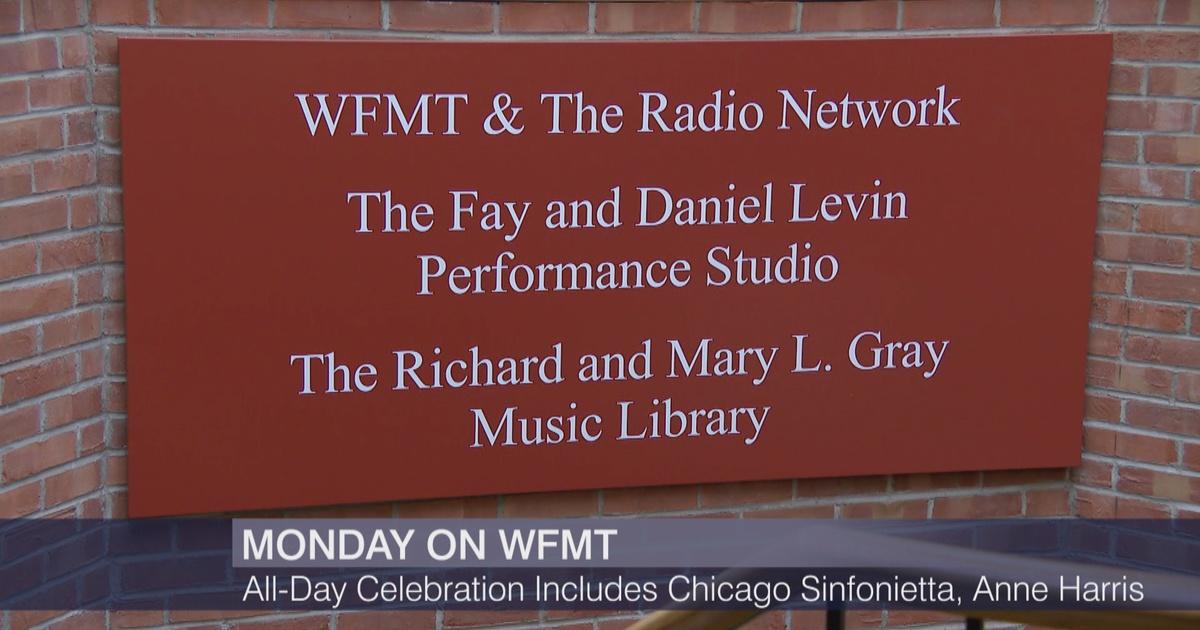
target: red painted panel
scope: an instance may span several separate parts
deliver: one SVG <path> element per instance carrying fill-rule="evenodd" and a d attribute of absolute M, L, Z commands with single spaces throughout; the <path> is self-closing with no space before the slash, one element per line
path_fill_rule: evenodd
<path fill-rule="evenodd" d="M 1078 462 L 1098 172 L 1111 41 L 1107 35 L 808 41 L 469 43 L 121 40 L 120 50 L 126 233 L 131 513 L 148 515 L 563 489 L 908 472 L 1069 466 Z M 651 377 L 584 382 L 578 373 L 585 354 L 638 353 L 649 340 Z M 501 374 L 500 357 L 536 357 L 528 384 L 450 387 L 472 371 L 471 347 Z M 607 132 L 573 134 L 577 116 L 563 96 L 562 133 L 554 133 L 550 93 L 579 94 L 600 113 L 614 104 Z M 592 201 L 593 227 L 550 227 L 555 202 Z M 327 393 L 327 353 L 360 375 L 364 391 Z M 733 375 L 681 376 L 705 338 L 710 372 L 734 356 Z M 721 198 L 704 225 L 683 225 L 685 200 Z M 564 437 L 560 443 L 523 444 L 520 418 L 541 418 L 542 438 Z M 487 202 L 529 203 L 520 231 L 502 204 L 498 230 Z M 417 117 L 406 133 L 390 102 L 407 117 L 427 93 L 428 135 Z M 688 109 L 695 107 L 696 131 L 668 131 Z M 392 232 L 384 231 L 383 191 L 394 205 Z M 319 118 L 317 94 L 325 94 L 335 128 Z M 514 445 L 505 445 L 502 416 L 511 407 Z M 734 130 L 703 131 L 732 113 Z M 676 211 L 663 224 L 663 195 L 668 190 Z M 561 361 L 538 375 L 557 343 Z M 797 337 L 804 336 L 803 368 L 797 372 Z M 493 112 L 500 111 L 520 133 L 508 133 Z M 314 368 L 308 395 L 302 377 L 305 363 Z M 676 283 L 661 284 L 673 264 Z"/>

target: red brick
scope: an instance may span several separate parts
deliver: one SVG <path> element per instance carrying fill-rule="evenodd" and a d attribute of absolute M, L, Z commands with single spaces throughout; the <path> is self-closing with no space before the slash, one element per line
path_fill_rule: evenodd
<path fill-rule="evenodd" d="M 10 42 L 0 42 L 0 76 L 36 72 L 58 68 L 58 51 L 55 37 L 43 37 Z"/>
<path fill-rule="evenodd" d="M 393 0 L 390 4 L 390 28 L 396 30 L 426 31 L 433 32 L 491 32 L 493 28 L 495 7 L 491 4 L 484 2 L 411 2 L 407 0 Z"/>
<path fill-rule="evenodd" d="M 1112 456 L 1116 454 L 1116 444 L 1118 431 L 1108 428 L 1102 428 L 1094 426 L 1084 426 L 1083 433 L 1083 447 L 1085 452 L 1097 455 Z"/>
<path fill-rule="evenodd" d="M 0 489 L 0 518 L 14 518 L 29 515 L 38 511 L 41 506 L 40 483 L 34 482 L 15 487 L 11 487 Z"/>
<path fill-rule="evenodd" d="M 578 516 L 595 516 L 598 512 L 598 494 L 593 491 L 574 491 L 572 492 L 542 493 L 511 495 L 506 495 L 503 500 L 503 516 L 513 518 L 552 518 Z"/>
<path fill-rule="evenodd" d="M 101 485 L 101 462 L 97 460 L 48 477 L 45 481 L 45 506 L 49 508 L 98 490 Z"/>
<path fill-rule="evenodd" d="M 128 518 L 128 495 L 126 491 L 119 490 L 110 492 L 106 496 L 108 507 L 107 517 L 111 518 Z M 221 630 L 215 628 L 207 630 Z"/>
<path fill-rule="evenodd" d="M 1080 465 L 1072 470 L 1072 478 L 1076 483 L 1088 486 L 1104 488 L 1112 488 L 1113 482 L 1114 466 L 1110 463 L 1084 457 Z"/>
<path fill-rule="evenodd" d="M 105 334 L 112 335 L 119 335 L 124 334 L 124 312 L 123 305 L 117 304 L 105 306 L 102 318 L 102 328 Z"/>
<path fill-rule="evenodd" d="M 1022 498 L 1020 492 L 1007 492 L 998 494 L 960 496 L 935 498 L 933 504 L 933 518 L 996 518 L 1020 515 L 1022 510 Z"/>
<path fill-rule="evenodd" d="M 1190 236 L 1200 236 L 1200 208 L 1192 205 L 1164 205 L 1144 204 L 1139 207 L 1137 224 L 1139 231 L 1146 232 L 1169 234 L 1178 234 Z"/>
<path fill-rule="evenodd" d="M 1156 66 L 1149 69 L 1148 89 L 1150 94 L 1157 95 L 1200 98 L 1200 68 L 1194 67 L 1186 67 Z"/>
<path fill-rule="evenodd" d="M 43 350 L 48 351 L 97 339 L 100 335 L 100 311 L 97 307 L 83 311 L 58 317 L 43 324 Z"/>
<path fill-rule="evenodd" d="M 44 394 L 70 385 L 76 381 L 77 359 L 75 355 L 69 354 L 52 359 L 40 361 L 26 367 L 6 373 L 0 379 L 3 384 L 3 390 L 0 404 L 9 404 Z"/>
<path fill-rule="evenodd" d="M 980 476 L 978 472 L 953 472 L 951 473 L 917 474 L 898 475 L 893 478 L 893 490 L 900 492 L 911 491 L 923 491 L 980 487 Z"/>
<path fill-rule="evenodd" d="M 206 0 L 156 0 L 156 11 L 159 25 L 166 26 L 219 27 L 264 27 L 268 25 L 268 0 L 242 0 L 232 3 L 216 3 Z"/>
<path fill-rule="evenodd" d="M 1178 399 L 1189 402 L 1200 402 L 1200 374 L 1184 372 L 1179 374 L 1178 379 L 1178 389 L 1176 393 Z"/>
<path fill-rule="evenodd" d="M 108 345 L 106 370 L 108 374 L 118 375 L 122 375 L 126 373 L 125 354 L 125 344 L 121 343 L 110 343 Z M 489 513 L 492 517 L 497 514 L 497 501 L 492 497 L 485 497 L 491 500 L 492 507 Z M 458 515 L 459 518 L 472 515 L 467 510 L 466 505 L 463 506 L 464 512 Z M 466 503 L 468 499 L 452 499 L 446 501 L 452 501 Z"/>
<path fill-rule="evenodd" d="M 74 196 L 70 198 L 70 226 L 73 228 L 83 228 L 98 224 L 99 212 L 97 195 L 93 194 L 83 194 Z"/>
<path fill-rule="evenodd" d="M 87 76 L 81 73 L 52 77 L 35 77 L 29 81 L 29 98 L 30 104 L 34 109 L 61 108 L 87 104 Z"/>
<path fill-rule="evenodd" d="M 340 613 L 337 618 L 337 630 L 375 630 L 381 628 L 387 628 L 395 630 L 425 630 L 436 626 L 436 613 L 432 611 L 373 611 L 369 612 Z"/>
<path fill-rule="evenodd" d="M 0 116 L 5 116 L 21 114 L 28 111 L 28 82 L 23 79 L 14 79 L 0 82 Z"/>
<path fill-rule="evenodd" d="M 881 502 L 851 503 L 844 505 L 841 512 L 843 518 L 899 519 L 924 519 L 928 517 L 929 499 L 916 499 Z"/>
<path fill-rule="evenodd" d="M 1139 335 L 1131 335 L 1127 338 L 1125 346 L 1127 358 L 1139 361 L 1157 364 L 1174 365 L 1189 367 L 1200 367 L 1200 340 L 1196 340 L 1167 337 L 1155 337 Z"/>
<path fill-rule="evenodd" d="M 99 137 L 102 142 L 109 145 L 118 145 L 120 142 L 120 121 L 119 114 L 115 112 L 101 112 L 99 118 Z"/>
<path fill-rule="evenodd" d="M 1129 308 L 1127 314 L 1127 325 L 1131 327 L 1168 332 L 1184 332 L 1186 314 L 1183 307 L 1135 301 L 1129 303 Z"/>
<path fill-rule="evenodd" d="M 1126 420 L 1130 425 L 1138 427 L 1171 433 L 1196 436 L 1200 436 L 1200 410 L 1185 407 L 1171 406 L 1134 400 L 1127 403 Z"/>
<path fill-rule="evenodd" d="M 39 431 L 39 412 L 36 405 L 27 405 L 27 406 L 0 411 L 0 446 L 10 444 L 18 440 L 30 437 Z"/>
<path fill-rule="evenodd" d="M 120 155 L 115 153 L 106 152 L 100 154 L 97 161 L 97 179 L 100 184 L 106 186 L 121 186 L 120 169 L 121 162 Z"/>
<path fill-rule="evenodd" d="M 1133 225 L 1133 206 L 1130 204 L 1108 201 L 1104 201 L 1099 204 L 1098 221 L 1097 229 L 1130 230 Z"/>
<path fill-rule="evenodd" d="M 1121 354 L 1121 331 L 1092 326 L 1087 336 L 1087 354 L 1102 356 L 1117 356 Z"/>
<path fill-rule="evenodd" d="M 1173 199 L 1184 199 L 1186 188 L 1186 176 L 1183 171 L 1174 170 L 1104 165 L 1101 171 L 1101 194 L 1138 197 L 1155 197 Z"/>
<path fill-rule="evenodd" d="M 887 614 L 888 627 L 893 628 L 938 623 L 952 627 L 962 624 L 962 616 L 953 614 L 927 611 L 891 609 Z M 823 622 L 819 627 L 824 628 Z"/>
<path fill-rule="evenodd" d="M 362 28 L 377 29 L 381 27 L 382 12 L 380 3 L 355 0 L 280 0 L 275 6 L 274 27 L 279 28 Z"/>
<path fill-rule="evenodd" d="M 565 619 L 575 619 L 590 620 L 595 618 L 626 617 L 639 614 L 634 611 L 580 610 L 548 610 L 544 612 L 546 621 L 553 621 Z"/>
<path fill-rule="evenodd" d="M 1107 265 L 1095 265 L 1093 275 L 1093 292 L 1098 293 L 1114 293 L 1119 294 L 1124 293 L 1128 271 L 1128 267 Z"/>
<path fill-rule="evenodd" d="M 1105 22 L 1109 24 L 1156 24 L 1158 20 L 1158 8 L 1159 0 L 1109 0 L 1105 17 Z"/>
<path fill-rule="evenodd" d="M 1082 489 L 1077 489 L 1075 499 L 1077 516 L 1084 518 L 1114 518 L 1116 511 L 1116 499 L 1113 495 L 1097 492 L 1093 492 Z"/>
<path fill-rule="evenodd" d="M 1126 300 L 1115 296 L 1098 295 L 1093 297 L 1092 308 L 1092 319 L 1105 324 L 1179 333 L 1185 330 L 1187 314 L 1185 307 L 1147 302 Z"/>
<path fill-rule="evenodd" d="M 120 301 L 124 299 L 124 280 L 122 268 L 115 268 L 109 267 L 104 269 L 104 297 L 113 301 Z M 116 332 L 116 328 L 111 332 Z M 120 329 L 123 330 L 123 324 Z"/>
<path fill-rule="evenodd" d="M 957 0 L 953 2 L 946 2 L 942 0 L 912 0 L 904 3 L 903 20 L 903 28 L 908 29 L 989 27 L 995 25 L 994 0 Z M 809 8 L 814 5 L 806 5 L 803 18 L 807 20 Z"/>
<path fill-rule="evenodd" d="M 93 232 L 59 239 L 43 241 L 41 245 L 42 263 L 42 272 L 47 273 L 64 270 L 74 269 L 96 263 L 98 259 L 98 247 L 99 239 L 97 234 Z"/>
<path fill-rule="evenodd" d="M 1157 464 L 1168 465 L 1175 463 L 1178 455 L 1175 441 L 1161 437 L 1130 433 L 1122 431 L 1116 434 L 1116 454 L 1120 458 Z"/>
<path fill-rule="evenodd" d="M 1100 259 L 1121 262 L 1129 262 L 1178 266 L 1184 266 L 1188 258 L 1188 244 L 1187 240 L 1150 236 L 1110 233 L 1102 233 L 1097 236 L 1096 249 L 1096 256 Z"/>
<path fill-rule="evenodd" d="M 1147 497 L 1153 497 L 1182 502 L 1200 502 L 1200 478 L 1173 473 L 1129 466 L 1121 466 L 1116 489 L 1122 492 Z"/>
<path fill-rule="evenodd" d="M 1200 3 L 1195 0 L 1164 0 L 1163 15 L 1163 24 L 1178 25 L 1195 25 L 1200 24 Z"/>
<path fill-rule="evenodd" d="M 149 3 L 144 0 L 100 0 L 91 4 L 91 23 L 99 24 L 143 25 L 149 23 Z"/>
<path fill-rule="evenodd" d="M 498 516 L 499 510 L 499 499 L 494 496 L 439 499 L 406 502 L 396 505 L 396 513 L 398 517 L 405 518 L 494 518 Z M 124 373 L 124 364 L 122 360 L 118 369 L 110 370 L 110 373 Z M 110 358 L 114 354 L 123 355 L 123 346 L 118 353 L 116 348 L 110 352 Z"/>
<path fill-rule="evenodd" d="M 76 305 L 82 305 L 92 304 L 103 300 L 103 269 L 91 269 L 78 272 L 76 275 Z"/>
<path fill-rule="evenodd" d="M 1145 153 L 1146 161 L 1150 163 L 1158 163 L 1188 165 L 1200 164 L 1200 136 L 1150 136 L 1146 138 Z"/>
<path fill-rule="evenodd" d="M 982 483 L 984 487 L 995 487 L 1053 483 L 1064 483 L 1067 478 L 1067 470 L 1058 468 L 1045 468 L 1041 469 L 1003 470 L 983 471 L 982 476 Z"/>
<path fill-rule="evenodd" d="M 1098 420 L 1108 422 L 1119 422 L 1121 417 L 1121 399 L 1102 394 L 1089 393 L 1085 395 L 1085 407 L 1084 418 L 1092 420 Z"/>
<path fill-rule="evenodd" d="M 119 225 L 123 223 L 123 207 L 122 209 L 123 198 L 120 191 L 100 191 L 100 203 L 102 210 L 101 216 L 103 223 L 108 224 Z"/>
<path fill-rule="evenodd" d="M 99 386 L 93 386 L 81 391 L 65 394 L 46 400 L 43 404 L 46 429 L 53 429 L 85 419 L 96 417 L 102 413 L 102 408 L 100 396 L 101 391 Z"/>
<path fill-rule="evenodd" d="M 795 30 L 797 17 L 797 10 L 795 3 L 775 2 L 706 2 L 700 4 L 698 27 L 700 32 L 719 33 L 748 33 L 791 32 Z"/>
<path fill-rule="evenodd" d="M 1109 86 L 1110 94 L 1139 95 L 1143 94 L 1143 78 L 1146 72 L 1145 66 L 1137 64 L 1112 63 Z"/>
<path fill-rule="evenodd" d="M 0 5 L 0 34 L 13 34 L 21 32 L 21 19 L 22 4 L 21 0 L 4 0 Z"/>
<path fill-rule="evenodd" d="M 95 132 L 95 122 L 96 116 L 95 111 L 71 112 L 66 115 L 66 146 L 71 147 L 94 143 L 96 137 Z M 119 181 L 113 185 L 120 185 Z"/>
<path fill-rule="evenodd" d="M 665 486 L 661 487 L 605 489 L 603 496 L 603 513 L 610 514 L 652 513 L 690 510 L 698 508 L 698 490 L 696 486 Z"/>
<path fill-rule="evenodd" d="M 315 615 L 308 615 L 259 621 L 251 619 L 240 621 L 232 625 L 233 630 L 327 630 L 331 626 L 329 618 L 323 614 Z"/>
<path fill-rule="evenodd" d="M 0 166 L 0 201 L 7 200 L 27 195 L 32 192 L 32 169 L 29 163 L 17 163 L 4 166 Z M 4 220 L 3 215 L 7 211 L 0 209 L 0 239 L 5 237 L 3 224 Z"/>
<path fill-rule="evenodd" d="M 1102 157 L 1104 161 L 1138 162 L 1139 148 L 1141 137 L 1136 134 L 1118 134 L 1110 133 L 1104 135 L 1102 150 Z"/>
<path fill-rule="evenodd" d="M 583 3 L 533 2 L 510 2 L 500 4 L 499 24 L 501 32 L 522 32 L 539 33 L 562 32 L 584 32 L 588 30 L 589 10 L 588 5 Z"/>
<path fill-rule="evenodd" d="M 1124 129 L 1139 131 L 1163 131 L 1174 132 L 1189 131 L 1191 127 L 1193 104 L 1174 101 L 1162 101 L 1142 99 L 1110 99 L 1107 108 L 1107 125 L 1109 130 Z"/>
<path fill-rule="evenodd" d="M 54 191 L 78 187 L 96 182 L 95 162 L 92 154 L 88 152 L 63 155 L 34 162 L 34 187 L 36 192 Z"/>
<path fill-rule="evenodd" d="M 102 65 L 112 65 L 117 63 L 118 59 L 118 34 L 104 31 L 97 30 L 93 32 L 92 38 L 95 51 L 95 63 Z"/>
<path fill-rule="evenodd" d="M 1001 0 L 1000 21 L 1003 26 L 1031 26 L 1089 24 L 1095 22 L 1095 2 L 1091 0 L 1056 0 L 1052 3 L 1041 0 Z"/>
<path fill-rule="evenodd" d="M 1033 517 L 1045 517 L 1066 516 L 1070 515 L 1070 491 L 1066 488 L 1059 489 L 1031 490 L 1025 492 L 1025 515 Z"/>
<path fill-rule="evenodd" d="M 1116 385 L 1117 373 L 1117 363 L 1093 357 L 1089 357 L 1086 361 L 1085 366 L 1085 384 L 1090 387 L 1095 387 L 1112 388 Z"/>
<path fill-rule="evenodd" d="M 37 326 L 30 326 L 4 332 L 0 332 L 0 365 L 25 359 L 34 356 L 37 352 Z"/>
<path fill-rule="evenodd" d="M 117 485 L 126 485 L 128 477 L 127 472 L 127 457 L 123 455 L 110 455 L 106 458 L 105 473 L 105 484 L 110 486 Z"/>
<path fill-rule="evenodd" d="M 505 624 L 536 621 L 539 615 L 537 610 L 446 610 L 443 614 L 443 628 L 487 627 Z"/>
<path fill-rule="evenodd" d="M 704 485 L 700 487 L 700 500 L 701 506 L 707 508 L 778 502 L 792 499 L 792 482 L 788 480 L 768 481 L 737 482 L 729 483 Z"/>
<path fill-rule="evenodd" d="M 867 494 L 877 494 L 885 492 L 888 486 L 888 478 L 884 476 L 866 476 L 862 477 L 836 478 L 802 479 L 796 481 L 795 497 L 800 498 L 844 496 L 849 496 Z"/>
<path fill-rule="evenodd" d="M 1193 61 L 1200 60 L 1200 33 L 1192 32 L 1169 32 L 1140 31 L 1136 32 L 1117 32 L 1113 34 L 1114 50 L 1114 58 L 1120 60 L 1169 61 Z"/>
<path fill-rule="evenodd" d="M 765 518 L 788 519 L 812 519 L 833 518 L 835 514 L 835 507 L 831 505 L 818 505 L 783 507 L 748 511 L 743 513 L 743 518 Z"/>
<path fill-rule="evenodd" d="M 84 12 L 82 0 L 26 0 L 26 13 L 25 18 L 27 30 L 54 30 L 82 25 Z"/>
<path fill-rule="evenodd" d="M 1151 519 L 1156 518 L 1166 518 L 1170 516 L 1170 511 L 1168 506 L 1162 503 L 1117 496 L 1116 501 L 1115 517 L 1124 519 L 1129 518 Z"/>
<path fill-rule="evenodd" d="M 76 438 L 74 432 L 65 432 L 39 441 L 16 448 L 3 456 L 3 470 L 4 480 L 8 482 L 21 479 L 69 462 L 76 457 Z"/>
<path fill-rule="evenodd" d="M 37 249 L 36 244 L 28 242 L 8 246 L 0 245 L 0 282 L 33 274 L 37 272 Z"/>
<path fill-rule="evenodd" d="M 836 2 L 804 3 L 801 16 L 801 30 L 806 32 L 827 31 L 888 30 L 897 28 L 898 2 L 886 0 L 869 2 Z"/>
<path fill-rule="evenodd" d="M 1183 449 L 1181 463 L 1184 468 L 1195 471 L 1200 471 L 1200 444 L 1190 443 L 1185 443 Z"/>
<path fill-rule="evenodd" d="M 1087 367 L 1088 385 L 1110 388 L 1149 396 L 1170 397 L 1171 391 L 1172 373 L 1158 368 L 1123 364 L 1095 359 L 1089 359 Z"/>
<path fill-rule="evenodd" d="M 72 288 L 70 279 L 61 279 L 42 283 L 0 289 L 0 323 L 7 323 L 63 310 L 69 307 L 72 301 Z"/>
<path fill-rule="evenodd" d="M 645 2 L 643 3 L 604 3 L 596 5 L 595 31 L 602 33 L 651 33 L 692 31 L 692 4 L 683 2 Z"/>
<path fill-rule="evenodd" d="M 79 351 L 79 380 L 83 381 L 97 378 L 102 375 L 104 358 L 103 355 L 104 350 L 101 346 L 93 345 L 92 347 L 84 348 Z"/>
<path fill-rule="evenodd" d="M 7 156 L 14 156 L 39 151 L 56 149 L 63 147 L 63 131 L 62 116 L 51 115 L 4 122 L 0 122 L 0 154 Z"/>
<path fill-rule="evenodd" d="M 90 611 L 77 611 L 67 617 L 59 619 L 47 627 L 50 630 L 92 630 L 98 627 L 105 627 L 105 619 L 106 615 L 105 611 Z"/>
<path fill-rule="evenodd" d="M 1145 271 L 1135 271 L 1133 275 L 1133 294 L 1137 296 L 1155 299 L 1200 303 L 1200 278 L 1189 274 L 1180 274 Z"/>
<path fill-rule="evenodd" d="M 0 208 L 0 239 L 13 238 L 57 230 L 66 229 L 68 222 L 68 198 L 59 196 L 40 200 L 20 205 L 16 205 Z"/>
<path fill-rule="evenodd" d="M 83 33 L 64 35 L 60 38 L 60 45 L 63 68 L 81 68 L 89 64 L 91 60 L 91 49 L 90 37 Z"/>
<path fill-rule="evenodd" d="M 171 623 L 189 623 L 218 620 L 225 621 L 239 618 L 263 616 L 265 611 L 247 610 L 178 610 L 174 609 L 167 611 Z M 157 611 L 158 619 L 148 618 L 141 625 L 158 625 L 162 624 L 161 616 L 163 611 Z"/>
<path fill-rule="evenodd" d="M 125 259 L 125 233 L 118 230 L 107 230 L 100 233 L 100 258 L 102 263 L 114 263 Z"/>

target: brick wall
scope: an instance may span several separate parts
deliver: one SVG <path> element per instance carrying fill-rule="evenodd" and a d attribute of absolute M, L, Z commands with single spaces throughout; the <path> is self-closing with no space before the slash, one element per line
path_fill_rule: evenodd
<path fill-rule="evenodd" d="M 1100 195 L 1083 462 L 1077 470 L 965 473 L 749 483 L 490 497 L 300 510 L 287 514 L 409 516 L 572 516 L 606 514 L 697 514 L 736 517 L 966 517 L 1040 515 L 1200 517 L 1200 240 L 1200 0 L 930 0 L 815 3 L 765 2 L 530 3 L 276 0 L 0 0 L 0 516 L 124 516 L 125 455 L 123 293 L 117 38 L 123 35 L 355 38 L 487 38 L 875 37 L 1101 30 L 1116 33 Z M 458 627 L 505 623 L 517 628 L 542 623 L 575 630 L 623 627 L 631 614 L 496 613 L 339 614 L 237 618 L 223 613 L 3 612 L 0 628 L 154 626 L 287 628 Z M 892 627 L 935 621 L 937 615 L 893 612 L 852 614 L 855 627 Z M 776 613 L 759 620 L 766 628 L 820 627 L 817 615 Z"/>

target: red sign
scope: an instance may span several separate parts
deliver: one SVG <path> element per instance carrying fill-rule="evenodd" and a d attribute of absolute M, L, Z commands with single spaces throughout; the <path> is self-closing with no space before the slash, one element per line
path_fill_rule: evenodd
<path fill-rule="evenodd" d="M 1079 462 L 1092 250 L 1110 42 L 1107 35 L 835 41 L 467 43 L 121 40 L 120 49 L 126 233 L 131 514 L 153 515 L 464 495 L 797 477 L 1068 466 Z"/>

